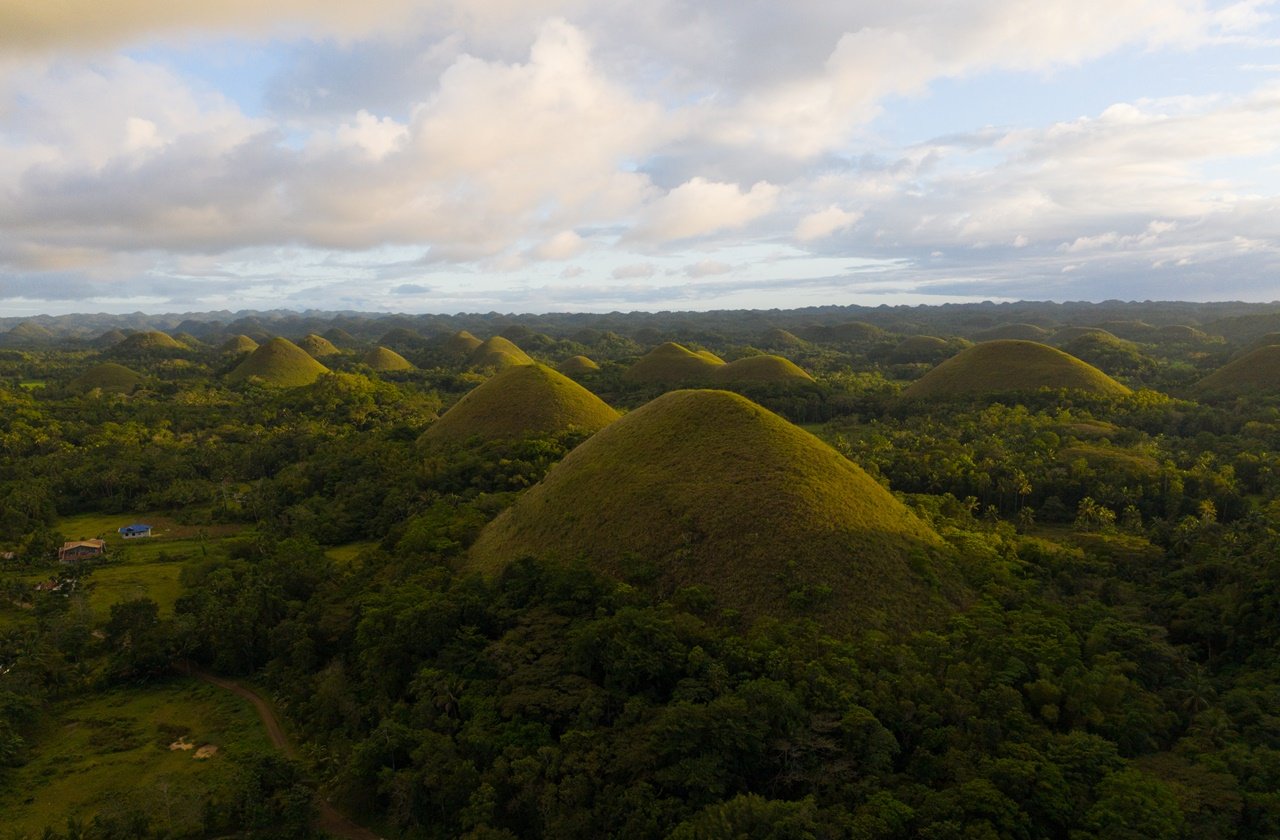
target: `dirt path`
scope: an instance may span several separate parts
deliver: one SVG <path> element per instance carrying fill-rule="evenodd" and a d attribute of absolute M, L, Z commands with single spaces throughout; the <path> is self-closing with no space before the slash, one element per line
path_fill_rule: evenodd
<path fill-rule="evenodd" d="M 187 669 L 189 673 L 209 683 L 229 691 L 247 700 L 253 705 L 262 721 L 274 746 L 292 760 L 298 757 L 296 748 L 289 740 L 269 704 L 259 695 L 236 682 L 218 677 L 189 664 Z M 329 835 L 346 840 L 382 840 L 380 836 L 354 823 L 339 812 L 327 801 L 317 795 L 316 799 L 317 809 L 316 828 Z"/>

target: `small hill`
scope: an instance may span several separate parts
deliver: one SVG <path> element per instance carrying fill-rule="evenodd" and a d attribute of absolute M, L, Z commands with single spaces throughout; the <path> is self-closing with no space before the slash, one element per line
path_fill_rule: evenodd
<path fill-rule="evenodd" d="M 32 321 L 25 321 L 18 324 L 8 331 L 0 336 L 0 345 L 11 347 L 34 347 L 47 345 L 56 342 L 56 337 L 54 333 L 40 324 Z"/>
<path fill-rule="evenodd" d="M 401 350 L 411 350 L 419 348 L 425 344 L 423 337 L 416 332 L 406 327 L 398 326 L 390 329 L 377 340 L 378 345 Z"/>
<path fill-rule="evenodd" d="M 1121 338 L 1136 341 L 1146 340 L 1156 331 L 1157 327 L 1140 320 L 1115 320 L 1099 323 L 1097 326 Z"/>
<path fill-rule="evenodd" d="M 786 358 L 774 355 L 756 355 L 742 358 L 717 368 L 712 373 L 713 381 L 728 383 L 793 383 L 814 382 L 813 378 L 805 371 Z"/>
<path fill-rule="evenodd" d="M 975 341 L 1010 340 L 1043 341 L 1051 335 L 1051 331 L 1035 325 L 1024 323 L 1013 323 L 1009 324 L 1002 324 L 992 328 L 980 331 L 973 336 Z"/>
<path fill-rule="evenodd" d="M 696 354 L 714 364 L 721 365 L 725 364 L 726 361 L 710 350 L 703 349 L 695 351 Z"/>
<path fill-rule="evenodd" d="M 832 325 L 810 326 L 803 331 L 803 337 L 813 341 L 830 343 L 847 342 L 867 342 L 881 340 L 887 333 L 881 328 L 865 322 L 855 321 L 846 323 Z"/>
<path fill-rule="evenodd" d="M 1055 346 L 1063 347 L 1074 340 L 1090 336 L 1103 339 L 1116 338 L 1112 333 L 1098 327 L 1076 326 L 1065 326 L 1055 331 L 1050 339 Z"/>
<path fill-rule="evenodd" d="M 322 336 L 338 348 L 351 348 L 360 344 L 359 340 L 349 332 L 338 327 L 334 327 L 325 331 Z"/>
<path fill-rule="evenodd" d="M 705 382 L 710 381 L 716 369 L 726 364 L 713 354 L 696 353 L 675 342 L 666 342 L 653 349 L 635 362 L 622 376 L 625 381 L 635 383 L 672 384 Z"/>
<path fill-rule="evenodd" d="M 939 590 L 949 590 L 952 576 L 940 538 L 871 477 L 820 440 L 743 397 L 725 391 L 685 390 L 667 393 L 623 417 L 582 443 L 484 530 L 470 552 L 469 566 L 490 575 L 525 555 L 562 563 L 584 560 L 604 573 L 627 580 L 651 581 L 664 593 L 695 585 L 710 591 L 721 607 L 739 611 L 748 621 L 768 616 L 812 615 L 836 633 L 866 627 L 908 627 L 940 608 Z"/>
<path fill-rule="evenodd" d="M 334 344 L 327 339 L 319 335 L 312 333 L 307 335 L 295 345 L 302 349 L 314 358 L 337 355 L 341 352 Z"/>
<path fill-rule="evenodd" d="M 377 371 L 387 372 L 413 369 L 413 365 L 401 355 L 387 348 L 379 346 L 371 350 L 362 357 L 362 363 Z"/>
<path fill-rule="evenodd" d="M 503 327 L 497 334 L 513 342 L 525 341 L 532 338 L 537 335 L 536 331 L 526 325 L 520 324 L 513 324 Z"/>
<path fill-rule="evenodd" d="M 219 353 L 226 355 L 239 355 L 245 353 L 251 353 L 260 346 L 258 342 L 246 335 L 240 334 L 229 339 L 219 347 Z"/>
<path fill-rule="evenodd" d="M 118 329 L 111 329 L 91 341 L 92 346 L 99 348 L 108 348 L 117 344 L 127 338 L 128 334 Z"/>
<path fill-rule="evenodd" d="M 1204 378 L 1195 387 L 1196 392 L 1205 397 L 1229 397 L 1260 393 L 1275 393 L 1280 391 L 1280 343 L 1254 349 L 1233 360 Z"/>
<path fill-rule="evenodd" d="M 599 365 L 594 361 L 588 357 L 583 355 L 575 355 L 561 362 L 557 367 L 560 372 L 571 377 L 586 375 L 600 370 Z"/>
<path fill-rule="evenodd" d="M 194 335 L 187 332 L 180 332 L 173 335 L 174 340 L 183 346 L 188 349 L 202 349 L 204 346 L 204 342 Z"/>
<path fill-rule="evenodd" d="M 184 346 L 166 333 L 158 331 L 146 331 L 131 334 L 111 348 L 112 352 L 126 355 L 164 353 L 185 350 Z"/>
<path fill-rule="evenodd" d="M 959 353 L 932 369 L 903 392 L 905 399 L 921 399 L 959 397 L 1008 392 L 1039 390 L 1043 388 L 1081 390 L 1094 393 L 1120 395 L 1130 393 L 1129 389 L 1090 365 L 1057 349 L 1032 341 L 1000 340 L 978 344 Z"/>
<path fill-rule="evenodd" d="M 532 365 L 535 361 L 509 340 L 500 336 L 494 336 L 476 347 L 471 353 L 468 360 L 469 366 L 474 369 L 493 368 L 503 368 L 514 365 Z"/>
<path fill-rule="evenodd" d="M 939 337 L 927 335 L 912 335 L 899 342 L 888 355 L 890 361 L 902 364 L 938 362 L 957 352 L 958 347 L 953 343 Z"/>
<path fill-rule="evenodd" d="M 771 328 L 760 339 L 760 346 L 769 349 L 801 348 L 807 343 L 791 332 L 780 328 Z"/>
<path fill-rule="evenodd" d="M 1154 332 L 1154 339 L 1162 343 L 1187 344 L 1205 344 L 1222 342 L 1221 338 L 1212 336 L 1197 328 L 1186 325 L 1168 325 L 1159 327 Z"/>
<path fill-rule="evenodd" d="M 131 369 L 114 362 L 106 362 L 91 367 L 73 379 L 69 384 L 73 390 L 89 390 L 98 388 L 104 391 L 128 393 L 142 383 L 143 377 Z"/>
<path fill-rule="evenodd" d="M 543 365 L 527 364 L 508 366 L 472 390 L 423 433 L 423 441 L 458 444 L 473 438 L 488 440 L 516 439 L 535 435 L 554 434 L 575 429 L 591 432 L 599 430 L 617 419 L 619 414 L 589 391 L 565 376 Z"/>
<path fill-rule="evenodd" d="M 312 383 L 329 370 L 299 347 L 285 338 L 273 338 L 256 349 L 242 362 L 228 374 L 228 381 L 241 382 L 252 379 L 271 387 L 295 387 Z"/>
<path fill-rule="evenodd" d="M 1104 331 L 1097 331 L 1081 335 L 1061 347 L 1065 352 L 1090 364 L 1110 375 L 1137 378 L 1149 376 L 1157 370 L 1157 364 L 1154 359 L 1144 354 L 1136 343 L 1115 336 Z"/>
<path fill-rule="evenodd" d="M 477 349 L 483 342 L 467 330 L 461 330 L 446 338 L 440 346 L 444 351 L 461 355 L 469 355 Z"/>

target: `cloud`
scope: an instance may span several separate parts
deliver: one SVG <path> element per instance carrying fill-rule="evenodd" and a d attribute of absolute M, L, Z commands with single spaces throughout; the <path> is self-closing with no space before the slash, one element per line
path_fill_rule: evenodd
<path fill-rule="evenodd" d="M 559 261 L 569 259 L 581 253 L 585 243 L 575 231 L 562 231 L 534 249 L 533 254 L 537 259 Z"/>
<path fill-rule="evenodd" d="M 657 272 L 657 268 L 653 264 L 647 263 L 641 263 L 622 266 L 617 268 L 612 271 L 611 276 L 615 279 L 627 279 L 646 278 L 654 276 Z"/>
<path fill-rule="evenodd" d="M 812 213 L 804 217 L 797 225 L 794 234 L 796 238 L 802 242 L 806 242 L 825 237 L 835 232 L 853 226 L 861 217 L 861 213 L 846 211 L 833 204 L 823 210 Z"/>
<path fill-rule="evenodd" d="M 430 293 L 434 291 L 433 287 L 420 284 L 402 284 L 393 288 L 392 292 L 398 295 L 418 295 Z"/>
<path fill-rule="evenodd" d="M 724 230 L 739 228 L 769 212 L 774 206 L 780 191 L 777 186 L 764 182 L 755 183 L 746 193 L 736 184 L 711 182 L 699 177 L 687 181 L 648 205 L 631 235 L 636 239 L 658 242 L 692 238 Z"/>
<path fill-rule="evenodd" d="M 726 263 L 714 260 L 704 260 L 697 263 L 684 266 L 684 274 L 689 277 L 698 278 L 727 274 L 733 270 L 732 266 Z"/>

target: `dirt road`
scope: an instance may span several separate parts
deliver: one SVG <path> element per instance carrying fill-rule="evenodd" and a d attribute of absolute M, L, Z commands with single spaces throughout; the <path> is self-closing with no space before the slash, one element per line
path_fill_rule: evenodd
<path fill-rule="evenodd" d="M 259 695 L 236 682 L 218 677 L 189 664 L 187 668 L 189 673 L 209 683 L 229 691 L 247 700 L 254 706 L 268 733 L 271 742 L 289 758 L 294 759 L 298 757 L 296 749 L 289 740 L 269 704 Z M 317 815 L 315 827 L 325 833 L 343 840 L 382 840 L 380 836 L 354 823 L 339 812 L 328 802 L 316 795 Z"/>

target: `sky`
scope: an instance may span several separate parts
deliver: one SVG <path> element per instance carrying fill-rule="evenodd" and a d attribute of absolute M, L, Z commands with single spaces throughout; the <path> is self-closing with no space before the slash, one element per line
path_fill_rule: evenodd
<path fill-rule="evenodd" d="M 415 312 L 525 312 L 753 308 L 1003 300 L 1280 300 L 1280 0 L 894 0 L 652 0 L 602 3 L 596 0 L 222 0 L 0 0 L 0 315 L 275 308 Z"/>

